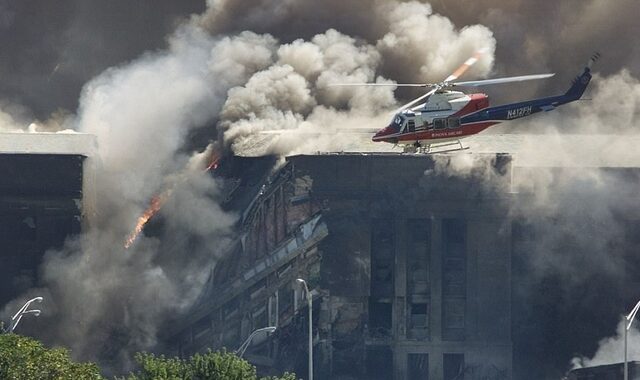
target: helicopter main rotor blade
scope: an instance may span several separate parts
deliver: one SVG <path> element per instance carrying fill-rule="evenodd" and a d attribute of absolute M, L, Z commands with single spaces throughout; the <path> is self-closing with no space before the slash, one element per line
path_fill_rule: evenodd
<path fill-rule="evenodd" d="M 328 87 L 341 86 L 375 86 L 398 87 L 424 87 L 433 86 L 430 84 L 402 83 L 398 84 L 390 83 L 333 83 L 327 85 Z"/>
<path fill-rule="evenodd" d="M 555 75 L 555 73 L 550 73 L 546 74 L 540 74 L 520 76 L 509 77 L 490 79 L 481 80 L 473 81 L 464 81 L 460 82 L 446 83 L 447 86 L 466 86 L 471 87 L 489 85 L 506 83 L 533 80 L 542 79 L 551 77 Z"/>
<path fill-rule="evenodd" d="M 437 85 L 435 88 L 425 94 L 421 96 L 402 106 L 393 112 L 397 113 L 404 110 L 425 99 L 429 97 L 433 94 L 438 90 L 441 88 Z"/>
<path fill-rule="evenodd" d="M 450 75 L 442 82 L 451 82 L 457 79 L 461 76 L 483 56 L 488 50 L 488 48 L 483 48 L 475 52 L 473 56 L 468 59 Z"/>

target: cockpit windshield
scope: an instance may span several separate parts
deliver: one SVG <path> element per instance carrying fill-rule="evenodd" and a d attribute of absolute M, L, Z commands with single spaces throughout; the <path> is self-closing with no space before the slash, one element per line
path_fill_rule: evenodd
<path fill-rule="evenodd" d="M 404 122 L 404 117 L 400 115 L 396 115 L 393 120 L 390 126 L 398 128 L 400 128 Z"/>

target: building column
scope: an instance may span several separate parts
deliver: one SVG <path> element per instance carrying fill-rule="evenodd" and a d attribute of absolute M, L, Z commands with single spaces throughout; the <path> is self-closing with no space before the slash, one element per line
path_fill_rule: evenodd
<path fill-rule="evenodd" d="M 431 309 L 430 310 L 430 335 L 431 341 L 437 348 L 442 341 L 442 242 L 442 218 L 432 216 L 431 221 L 431 239 L 430 262 Z M 429 350 L 429 379 L 443 379 L 443 373 L 442 350 Z"/>

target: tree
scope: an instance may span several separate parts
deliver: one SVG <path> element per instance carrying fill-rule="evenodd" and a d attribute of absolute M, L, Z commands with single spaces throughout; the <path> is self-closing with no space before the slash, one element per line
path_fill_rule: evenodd
<path fill-rule="evenodd" d="M 145 353 L 138 353 L 135 358 L 141 368 L 137 373 L 131 374 L 122 380 L 154 380 L 158 379 L 169 380 L 257 380 L 256 370 L 254 366 L 234 354 L 226 352 L 213 352 L 209 350 L 204 354 L 196 354 L 188 359 L 171 358 Z M 274 377 L 264 378 L 261 380 L 297 380 L 294 374 L 285 373 L 284 377 Z"/>
<path fill-rule="evenodd" d="M 35 339 L 14 334 L 0 334 L 0 379 L 23 380 L 106 380 L 100 373 L 99 367 L 94 363 L 76 363 L 70 359 L 68 350 L 63 348 L 47 348 Z M 256 368 L 252 365 L 234 354 L 226 352 L 213 352 L 209 350 L 203 354 L 196 354 L 187 359 L 173 358 L 168 358 L 147 353 L 138 353 L 135 357 L 140 369 L 136 372 L 129 375 L 119 380 L 257 380 Z M 295 375 L 286 373 L 281 377 L 269 377 L 260 380 L 296 380 Z"/>
<path fill-rule="evenodd" d="M 68 350 L 63 348 L 56 348 L 50 349 L 45 347 L 39 342 L 34 339 L 14 334 L 0 334 L 0 379 L 23 380 L 77 379 L 82 380 L 104 380 L 97 365 L 93 363 L 76 363 L 70 359 Z"/>

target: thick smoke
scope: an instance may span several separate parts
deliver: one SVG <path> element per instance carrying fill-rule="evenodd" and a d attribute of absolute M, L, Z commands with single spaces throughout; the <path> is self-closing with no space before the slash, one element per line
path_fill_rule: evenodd
<path fill-rule="evenodd" d="M 95 162 L 96 214 L 90 216 L 84 233 L 67 241 L 63 249 L 46 253 L 41 270 L 42 283 L 48 300 L 47 332 L 40 334 L 46 341 L 67 345 L 78 358 L 98 358 L 114 368 L 128 367 L 132 352 L 156 346 L 160 327 L 169 317 L 187 309 L 193 302 L 222 248 L 231 238 L 235 216 L 220 209 L 218 183 L 201 172 L 208 152 L 190 155 L 183 150 L 191 133 L 217 121 L 226 147 L 233 146 L 244 137 L 264 129 L 298 128 L 316 133 L 329 126 L 379 125 L 397 103 L 390 88 L 370 89 L 329 87 L 334 82 L 390 82 L 379 73 L 396 68 L 391 61 L 401 58 L 397 50 L 418 49 L 417 55 L 430 51 L 401 19 L 410 12 L 413 25 L 424 23 L 423 33 L 438 33 L 445 40 L 434 44 L 433 54 L 419 57 L 414 80 L 430 81 L 429 70 L 444 64 L 449 72 L 477 49 L 496 45 L 489 30 L 480 26 L 459 31 L 442 16 L 433 15 L 429 5 L 415 2 L 377 5 L 374 20 L 386 30 L 378 41 L 368 41 L 328 28 L 308 38 L 284 42 L 269 34 L 244 31 L 237 33 L 210 33 L 198 27 L 204 18 L 197 17 L 179 27 L 167 40 L 167 49 L 145 54 L 129 63 L 108 69 L 83 86 L 77 115 L 71 120 L 76 130 L 98 136 L 99 150 Z M 158 193 L 167 200 L 160 213 L 164 216 L 158 237 L 141 237 L 128 251 L 123 248 L 124 240 L 153 196 Z M 316 141 L 291 134 L 266 149 L 275 152 L 312 151 L 346 146 L 332 137 Z M 487 74 L 493 62 L 489 56 L 475 68 L 480 75 Z M 23 120 L 3 115 L 3 123 L 11 127 L 24 125 Z M 271 8 L 262 16 L 273 16 Z M 225 4 L 216 2 L 210 10 Z"/>
<path fill-rule="evenodd" d="M 326 150 L 343 150 L 356 146 L 361 138 L 351 130 L 359 128 L 373 128 L 384 125 L 394 107 L 398 106 L 391 87 L 332 87 L 331 84 L 372 82 L 394 83 L 387 78 L 405 82 L 425 82 L 442 80 L 477 50 L 484 48 L 489 51 L 468 75 L 483 76 L 491 71 L 495 42 L 491 32 L 483 26 L 476 25 L 457 30 L 447 18 L 433 13 L 429 3 L 405 2 L 375 2 L 370 23 L 377 24 L 383 32 L 378 40 L 365 40 L 348 36 L 333 28 L 312 36 L 308 41 L 299 39 L 280 45 L 269 68 L 256 74 L 243 86 L 231 90 L 221 113 L 219 127 L 223 130 L 226 143 L 232 145 L 237 153 L 254 155 L 269 152 L 285 154 Z M 250 24 L 254 18 L 276 21 L 285 14 L 302 12 L 305 3 L 269 9 L 265 3 L 249 11 L 249 16 L 241 21 Z M 215 2 L 208 14 L 203 17 L 204 22 L 214 25 L 221 23 L 219 19 L 235 12 L 232 5 L 225 7 L 226 2 Z M 258 132 L 278 129 L 295 130 L 295 133 L 286 133 L 273 142 L 254 138 Z"/>
<path fill-rule="evenodd" d="M 88 216 L 86 232 L 66 242 L 63 250 L 46 253 L 41 270 L 41 279 L 49 294 L 47 298 L 48 329 L 42 334 L 46 340 L 70 347 L 76 356 L 86 359 L 98 358 L 114 368 L 127 367 L 133 352 L 157 345 L 158 330 L 170 315 L 191 306 L 208 273 L 208 266 L 218 253 L 212 248 L 224 244 L 229 237 L 235 217 L 222 211 L 217 203 L 219 185 L 202 171 L 208 156 L 196 155 L 190 159 L 201 162 L 197 165 L 180 152 L 188 131 L 211 121 L 222 104 L 227 87 L 243 81 L 242 73 L 217 81 L 225 68 L 211 66 L 217 40 L 187 25 L 173 34 L 166 51 L 148 54 L 127 65 L 108 70 L 85 85 L 75 123 L 77 131 L 91 133 L 98 137 L 100 150 L 95 162 L 96 215 Z M 165 228 L 170 232 L 159 238 L 142 237 L 128 250 L 124 250 L 124 241 L 153 195 L 162 191 L 170 195 L 162 212 L 167 221 Z M 163 238 L 172 243 L 169 248 L 162 244 Z"/>
<path fill-rule="evenodd" d="M 59 109 L 51 114 L 46 120 L 41 121 L 33 117 L 29 109 L 21 105 L 0 101 L 0 133 L 44 132 L 73 132 L 73 116 L 63 109 Z"/>
<path fill-rule="evenodd" d="M 591 89 L 585 96 L 593 100 L 573 104 L 555 112 L 513 122 L 526 131 L 541 133 L 522 136 L 520 145 L 515 150 L 512 189 L 514 196 L 510 211 L 513 224 L 515 282 L 513 290 L 519 303 L 514 306 L 514 342 L 526 342 L 515 349 L 521 357 L 516 357 L 516 373 L 526 378 L 560 378 L 575 354 L 574 365 L 598 365 L 621 362 L 622 336 L 614 330 L 619 321 L 619 315 L 632 306 L 637 294 L 633 291 L 639 265 L 636 254 L 640 244 L 637 237 L 640 203 L 636 195 L 640 178 L 634 169 L 640 165 L 640 156 L 635 148 L 637 137 L 638 81 L 625 69 L 611 75 L 595 75 Z M 462 154 L 454 160 L 444 160 L 444 171 L 460 177 L 468 176 L 470 168 L 478 166 Z M 630 338 L 629 360 L 640 360 L 638 341 Z M 616 94 L 625 93 L 623 98 L 613 102 Z M 465 142 L 473 148 L 475 142 L 472 138 Z M 635 329 L 630 336 L 638 335 Z"/>
<path fill-rule="evenodd" d="M 205 5 L 203 0 L 182 0 L 178 2 L 171 0 L 142 1 L 138 2 L 89 0 L 27 1 L 0 0 L 0 55 L 0 97 L 27 106 L 35 118 L 46 119 L 58 109 L 75 110 L 78 105 L 78 95 L 83 85 L 90 79 L 109 67 L 135 59 L 143 51 L 164 48 L 165 38 L 175 27 L 178 21 L 194 12 L 203 12 Z"/>
<path fill-rule="evenodd" d="M 517 87 L 502 98 L 526 98 L 538 91 L 555 92 L 566 89 L 571 78 L 595 49 L 604 52 L 590 96 L 594 101 L 574 104 L 556 112 L 506 125 L 507 130 L 546 131 L 559 143 L 545 148 L 534 135 L 514 159 L 518 167 L 534 167 L 550 160 L 564 170 L 531 172 L 513 188 L 530 198 L 512 208 L 513 217 L 531 225 L 536 243 L 525 260 L 532 273 L 520 280 L 517 291 L 527 294 L 553 275 L 562 284 L 555 312 L 566 319 L 550 320 L 548 324 L 569 325 L 575 310 L 589 310 L 594 317 L 584 316 L 595 328 L 581 333 L 594 344 L 606 335 L 599 318 L 614 327 L 625 295 L 620 291 L 629 266 L 629 248 L 618 243 L 629 239 L 629 222 L 639 210 L 635 195 L 639 179 L 588 168 L 576 169 L 597 155 L 596 166 L 612 161 L 638 162 L 636 152 L 619 148 L 620 135 L 605 137 L 612 145 L 604 150 L 593 144 L 569 145 L 562 133 L 635 133 L 639 97 L 638 50 L 622 36 L 637 35 L 637 1 L 604 2 L 600 0 L 559 2 L 501 1 L 497 0 L 434 2 L 435 11 L 426 2 L 331 0 L 325 1 L 211 0 L 205 13 L 181 25 L 168 39 L 168 47 L 104 71 L 83 87 L 78 113 L 73 122 L 76 130 L 97 135 L 100 147 L 96 179 L 98 215 L 93 216 L 85 233 L 67 242 L 63 251 L 48 253 L 41 270 L 51 313 L 47 340 L 72 347 L 75 355 L 87 358 L 109 358 L 125 365 L 130 352 L 155 346 L 159 329 L 170 315 L 190 307 L 219 250 L 231 237 L 235 217 L 219 209 L 219 184 L 200 172 L 207 155 L 184 153 L 188 137 L 194 130 L 216 124 L 226 147 L 242 154 L 313 152 L 357 148 L 359 139 L 337 131 L 360 127 L 381 127 L 388 121 L 388 112 L 399 104 L 390 88 L 330 87 L 335 82 L 428 82 L 441 80 L 481 47 L 490 51 L 467 75 L 471 78 L 495 74 L 522 74 L 547 70 L 559 72 L 555 80 Z M 66 45 L 55 37 L 46 51 L 63 52 L 72 56 L 47 58 L 47 74 L 34 75 L 28 70 L 5 93 L 35 108 L 58 109 L 48 104 L 24 96 L 24 87 L 38 89 L 44 80 L 59 80 L 58 85 L 77 82 L 73 46 L 101 46 L 90 33 L 86 40 Z M 141 237 L 129 251 L 122 249 L 124 240 L 153 195 L 163 191 L 172 193 L 162 212 L 164 219 L 161 237 Z M 0 123 L 2 130 L 26 129 L 33 119 L 29 110 L 3 102 Z M 437 169 L 466 177 L 477 163 L 461 158 L 441 163 Z M 0 3 L 0 28 L 10 28 L 16 21 L 15 7 Z M 62 28 L 78 38 L 91 22 L 84 21 Z M 305 133 L 285 133 L 274 140 L 258 133 L 276 129 L 297 130 Z M 570 360 L 565 351 L 581 349 L 575 344 L 554 357 L 561 367 Z M 84 76 L 96 75 L 104 68 L 95 62 Z M 413 94 L 398 92 L 402 100 Z M 529 310 L 531 319 L 541 316 Z"/>
<path fill-rule="evenodd" d="M 581 368 L 622 362 L 624 359 L 624 330 L 627 323 L 621 320 L 617 327 L 615 336 L 604 338 L 598 343 L 598 349 L 592 358 L 580 357 L 575 357 L 572 362 L 574 368 Z M 640 332 L 633 326 L 627 333 L 627 344 L 628 342 L 627 355 L 629 361 L 640 359 L 640 345 L 634 343 L 640 341 Z"/>

